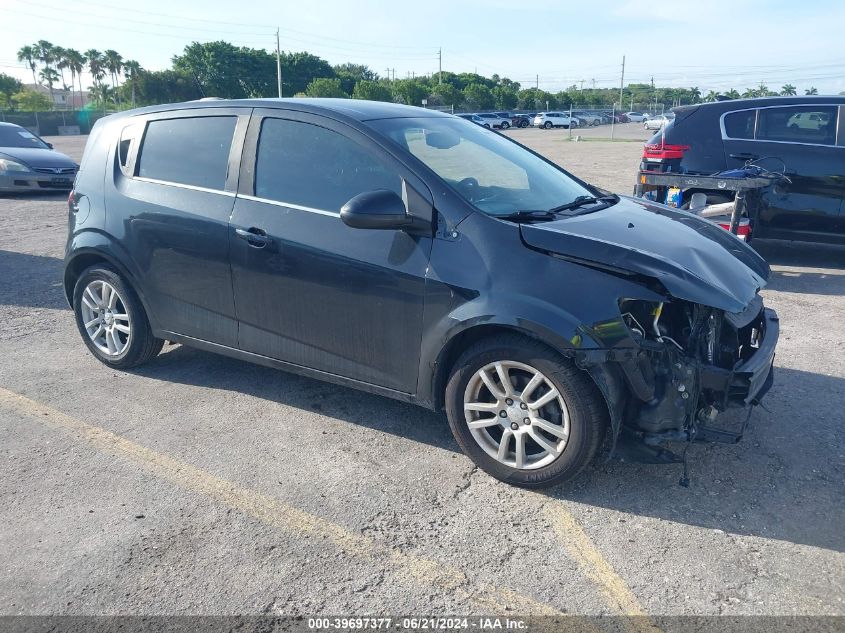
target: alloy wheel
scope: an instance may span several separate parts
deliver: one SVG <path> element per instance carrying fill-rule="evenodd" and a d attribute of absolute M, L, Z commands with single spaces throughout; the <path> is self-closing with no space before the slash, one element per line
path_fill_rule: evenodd
<path fill-rule="evenodd" d="M 538 370 L 526 364 L 513 361 L 497 361 L 486 365 L 475 372 L 466 386 L 463 405 L 466 424 L 476 442 L 488 455 L 504 465 L 521 470 L 531 470 L 545 467 L 559 457 L 569 441 L 570 429 L 570 416 L 564 399 L 550 379 Z"/>
<path fill-rule="evenodd" d="M 131 320 L 126 308 L 126 304 L 114 286 L 103 280 L 97 279 L 90 282 L 83 292 L 80 305 L 84 327 L 91 341 L 102 354 L 109 357 L 116 357 L 125 352 L 130 342 L 132 334 Z"/>

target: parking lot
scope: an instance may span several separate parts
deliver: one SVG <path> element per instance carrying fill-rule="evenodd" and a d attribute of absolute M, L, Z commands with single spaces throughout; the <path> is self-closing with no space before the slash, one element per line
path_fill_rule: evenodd
<path fill-rule="evenodd" d="M 772 280 L 763 297 L 782 319 L 774 388 L 753 416 L 746 438 L 738 445 L 695 445 L 689 450 L 691 487 L 678 486 L 681 468 L 598 461 L 572 484 L 539 493 L 509 487 L 490 478 L 459 452 L 443 416 L 394 401 L 178 346 L 166 346 L 162 355 L 136 372 L 115 372 L 96 362 L 82 343 L 60 285 L 66 229 L 66 194 L 0 198 L 0 494 L 0 614 L 336 614 L 845 615 L 845 264 L 845 248 L 772 242 L 754 244 L 773 266 Z M 630 194 L 646 133 L 641 124 L 620 124 L 609 142 L 610 126 L 572 132 L 525 129 L 504 132 L 601 187 Z M 78 162 L 85 137 L 47 138 Z"/>

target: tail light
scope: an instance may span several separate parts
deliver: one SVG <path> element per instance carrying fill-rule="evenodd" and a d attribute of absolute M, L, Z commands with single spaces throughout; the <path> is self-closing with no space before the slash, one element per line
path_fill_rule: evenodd
<path fill-rule="evenodd" d="M 78 209 L 76 195 L 75 190 L 71 190 L 69 194 L 67 202 L 68 208 L 70 212 L 76 213 Z"/>
<path fill-rule="evenodd" d="M 736 234 L 739 239 L 746 241 L 750 238 L 751 232 L 750 221 L 746 218 L 742 218 L 739 223 Z M 719 222 L 718 225 L 726 230 L 730 230 L 730 222 Z"/>
<path fill-rule="evenodd" d="M 690 145 L 682 145 L 666 144 L 661 141 L 661 143 L 645 144 L 642 157 L 645 159 L 657 160 L 672 159 L 681 159 L 686 151 L 690 149 Z"/>

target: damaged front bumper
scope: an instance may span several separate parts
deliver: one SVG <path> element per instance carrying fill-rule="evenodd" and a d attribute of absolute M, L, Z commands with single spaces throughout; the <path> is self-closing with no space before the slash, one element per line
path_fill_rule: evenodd
<path fill-rule="evenodd" d="M 730 313 L 696 304 L 675 301 L 671 308 L 663 310 L 664 304 L 645 306 L 640 302 L 622 302 L 623 321 L 631 332 L 636 345 L 624 349 L 604 350 L 604 359 L 597 354 L 586 354 L 579 359 L 581 366 L 591 373 L 604 394 L 610 408 L 616 456 L 631 461 L 658 463 L 679 462 L 680 457 L 659 446 L 665 442 L 711 441 L 732 443 L 741 440 L 749 414 L 741 424 L 716 424 L 717 417 L 729 410 L 750 409 L 761 401 L 773 384 L 773 365 L 779 334 L 779 321 L 775 310 L 764 308 L 759 294 L 742 312 Z"/>

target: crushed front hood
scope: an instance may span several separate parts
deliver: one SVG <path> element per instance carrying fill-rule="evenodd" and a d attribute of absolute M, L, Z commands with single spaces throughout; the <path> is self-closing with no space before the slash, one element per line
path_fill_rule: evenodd
<path fill-rule="evenodd" d="M 750 247 L 717 225 L 682 211 L 636 199 L 623 197 L 618 203 L 601 211 L 555 221 L 521 225 L 522 239 L 528 246 L 582 262 L 647 276 L 658 280 L 672 296 L 732 312 L 742 311 L 768 279 L 770 270 L 766 262 Z"/>

